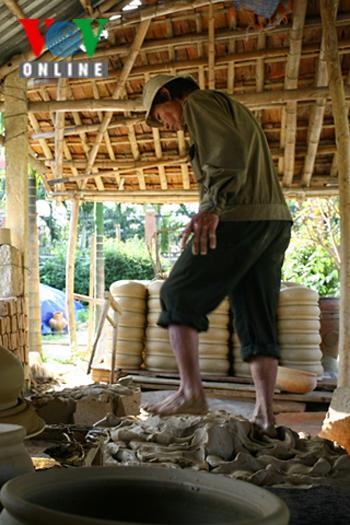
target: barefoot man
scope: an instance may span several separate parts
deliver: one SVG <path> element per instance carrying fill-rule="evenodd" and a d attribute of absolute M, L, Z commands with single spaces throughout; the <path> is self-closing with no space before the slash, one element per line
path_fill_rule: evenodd
<path fill-rule="evenodd" d="M 143 96 L 147 125 L 170 131 L 188 130 L 190 140 L 189 157 L 198 183 L 200 196 L 199 210 L 183 232 L 183 250 L 161 290 L 161 313 L 157 324 L 168 329 L 171 345 L 177 361 L 181 382 L 179 390 L 161 403 L 146 408 L 150 411 L 164 415 L 183 413 L 201 414 L 207 412 L 207 403 L 201 380 L 198 351 L 198 333 L 208 329 L 207 314 L 213 310 L 228 296 L 234 313 L 236 329 L 241 343 L 242 358 L 249 363 L 256 390 L 255 422 L 265 430 L 274 424 L 272 404 L 279 354 L 276 331 L 276 313 L 284 254 L 289 243 L 292 220 L 275 172 L 266 138 L 260 125 L 247 108 L 221 92 L 200 89 L 191 77 L 159 75 L 150 79 L 145 86 Z"/>

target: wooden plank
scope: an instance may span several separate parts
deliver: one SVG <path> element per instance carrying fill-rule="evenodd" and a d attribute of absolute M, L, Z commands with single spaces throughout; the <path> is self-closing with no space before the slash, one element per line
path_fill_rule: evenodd
<path fill-rule="evenodd" d="M 203 386 L 207 394 L 217 397 L 235 397 L 238 399 L 250 399 L 255 398 L 255 389 L 254 385 L 246 384 L 241 384 L 230 381 L 231 377 L 226 377 L 219 381 L 219 377 L 211 381 L 206 380 L 204 375 L 203 380 Z M 276 389 L 274 395 L 274 401 L 282 401 L 308 403 L 329 403 L 332 397 L 332 393 L 327 391 L 320 391 L 316 390 L 305 394 L 297 394 L 282 392 Z M 134 382 L 147 389 L 176 389 L 180 383 L 180 379 L 173 377 L 153 377 L 148 375 L 129 373 L 127 375 L 132 378 Z M 94 366 L 92 369 L 92 380 L 98 382 L 109 382 L 110 370 L 105 369 Z M 119 377 L 122 377 L 128 371 L 119 371 Z"/>

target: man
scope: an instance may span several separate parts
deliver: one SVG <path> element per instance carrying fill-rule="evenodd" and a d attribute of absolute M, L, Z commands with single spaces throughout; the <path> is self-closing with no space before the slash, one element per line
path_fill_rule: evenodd
<path fill-rule="evenodd" d="M 207 404 L 200 376 L 198 350 L 198 332 L 208 330 L 207 314 L 213 310 L 228 296 L 232 305 L 243 359 L 249 363 L 256 390 L 256 404 L 253 419 L 264 430 L 274 425 L 272 402 L 279 356 L 276 329 L 276 313 L 284 254 L 290 239 L 291 217 L 278 182 L 265 136 L 260 125 L 244 106 L 220 92 L 212 90 L 201 90 L 191 77 L 179 77 L 160 75 L 149 80 L 144 89 L 143 99 L 146 112 L 146 122 L 152 127 L 160 127 L 170 131 L 187 130 L 191 141 L 189 154 L 200 192 L 200 209 L 183 232 L 182 242 L 184 250 L 172 270 L 161 291 L 162 312 L 157 324 L 168 328 L 171 345 L 177 361 L 181 382 L 179 390 L 161 403 L 146 408 L 150 411 L 165 415 L 181 413 L 206 413 Z"/>

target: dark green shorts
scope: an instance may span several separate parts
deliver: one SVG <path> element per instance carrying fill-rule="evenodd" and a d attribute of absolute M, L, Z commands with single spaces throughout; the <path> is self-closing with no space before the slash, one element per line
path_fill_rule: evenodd
<path fill-rule="evenodd" d="M 193 255 L 190 242 L 177 261 L 161 290 L 161 302 L 162 310 L 158 322 L 159 326 L 166 327 L 172 324 L 191 326 L 200 332 L 208 330 L 208 321 L 207 314 L 214 310 L 228 295 L 234 313 L 236 329 L 241 342 L 242 358 L 247 361 L 258 355 L 279 357 L 279 348 L 277 342 L 276 313 L 281 279 L 281 270 L 285 252 L 290 241 L 291 221 L 250 221 L 235 222 L 220 222 L 217 229 L 217 249 L 208 251 L 206 255 Z"/>

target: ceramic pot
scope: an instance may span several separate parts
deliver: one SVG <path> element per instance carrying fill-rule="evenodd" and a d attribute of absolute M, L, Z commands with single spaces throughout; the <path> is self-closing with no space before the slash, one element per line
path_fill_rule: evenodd
<path fill-rule="evenodd" d="M 5 424 L 0 424 L 0 487 L 7 481 L 17 476 L 34 470 L 34 468 L 29 454 L 24 446 L 23 441 L 26 435 L 25 429 L 21 425 Z"/>
<path fill-rule="evenodd" d="M 319 299 L 319 303 L 321 312 L 321 327 L 320 331 L 322 340 L 321 345 L 321 350 L 324 357 L 328 356 L 336 359 L 338 355 L 339 325 L 339 298 L 331 297 L 323 297 Z"/>
<path fill-rule="evenodd" d="M 38 525 L 38 523 L 54 525 L 101 525 L 105 524 L 126 525 L 190 523 L 194 525 L 210 524 L 223 525 L 286 525 L 289 520 L 289 512 L 285 503 L 273 494 L 250 483 L 232 479 L 224 476 L 186 470 L 148 467 L 88 467 L 80 469 L 59 469 L 24 475 L 8 482 L 3 488 L 0 496 L 4 509 L 0 517 L 0 525 Z"/>
<path fill-rule="evenodd" d="M 277 373 L 276 386 L 282 390 L 293 393 L 304 393 L 309 392 L 315 389 L 317 385 L 317 378 L 316 374 L 311 372 L 285 367 L 279 366 Z"/>
<path fill-rule="evenodd" d="M 58 311 L 53 314 L 53 315 L 49 322 L 50 327 L 53 331 L 60 332 L 64 331 L 68 324 L 67 320 L 64 317 L 62 312 Z"/>
<path fill-rule="evenodd" d="M 23 367 L 19 359 L 15 355 L 14 353 L 0 346 L 0 410 L 4 410 L 16 406 L 18 399 L 20 396 L 24 383 L 24 374 Z"/>

